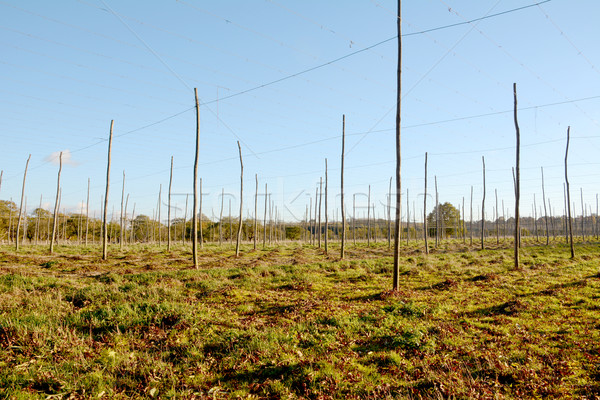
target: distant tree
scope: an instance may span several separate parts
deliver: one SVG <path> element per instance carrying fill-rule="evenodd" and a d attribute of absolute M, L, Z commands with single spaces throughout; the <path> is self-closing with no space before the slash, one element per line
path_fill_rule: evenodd
<path fill-rule="evenodd" d="M 299 240 L 302 236 L 302 228 L 299 226 L 287 226 L 286 225 L 285 230 L 286 239 L 291 240 Z"/>
<path fill-rule="evenodd" d="M 15 216 L 18 212 L 18 208 L 16 204 L 12 201 L 0 200 L 0 240 L 7 240 L 9 236 L 9 228 L 13 228 L 12 229 L 14 233 L 14 225 L 15 224 L 11 224 L 11 214 L 14 223 Z"/>
<path fill-rule="evenodd" d="M 427 222 L 430 235 L 433 236 L 436 234 L 436 226 L 443 227 L 446 236 L 448 236 L 456 234 L 458 228 L 458 233 L 461 233 L 461 223 L 457 225 L 457 221 L 460 221 L 460 211 L 450 203 L 446 202 L 438 205 L 427 215 Z M 439 215 L 439 224 L 437 224 L 436 215 Z"/>

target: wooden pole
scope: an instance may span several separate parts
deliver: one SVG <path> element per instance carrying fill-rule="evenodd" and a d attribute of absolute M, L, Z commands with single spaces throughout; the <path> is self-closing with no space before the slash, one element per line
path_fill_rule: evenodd
<path fill-rule="evenodd" d="M 371 220 L 370 216 L 371 208 L 371 204 L 370 200 L 371 196 L 371 192 L 370 185 L 368 187 L 368 202 L 367 207 L 368 205 L 367 216 L 367 244 L 370 248 L 371 227 Z"/>
<path fill-rule="evenodd" d="M 409 202 L 409 190 L 407 187 L 406 206 L 406 212 L 407 216 L 406 221 L 407 221 L 406 226 L 407 231 L 406 238 L 406 242 L 407 246 L 409 245 L 410 233 L 409 235 L 410 227 L 410 221 Z"/>
<path fill-rule="evenodd" d="M 328 215 L 328 175 L 327 158 L 325 158 L 325 227 L 324 246 L 325 254 L 329 253 L 328 252 L 328 230 L 329 226 Z"/>
<path fill-rule="evenodd" d="M 322 177 L 320 178 L 319 191 L 319 196 L 318 217 L 318 248 L 321 248 L 321 227 L 321 221 L 322 201 Z"/>
<path fill-rule="evenodd" d="M 582 239 L 582 243 L 585 242 L 585 227 L 584 223 L 585 219 L 585 209 L 583 197 L 583 192 L 581 187 L 580 190 L 581 199 L 582 211 L 582 219 L 581 223 Z"/>
<path fill-rule="evenodd" d="M 466 240 L 465 221 L 465 200 L 463 195 L 462 200 L 462 221 L 461 226 L 462 232 L 463 244 L 466 244 Z"/>
<path fill-rule="evenodd" d="M 122 193 L 121 205 L 120 216 L 120 239 L 119 243 L 120 249 L 121 251 L 123 249 L 124 233 L 124 199 L 125 195 L 124 191 L 125 187 L 125 171 L 123 171 Z"/>
<path fill-rule="evenodd" d="M 240 161 L 240 201 L 239 199 L 240 204 L 239 219 L 237 236 L 236 249 L 236 257 L 239 256 L 240 243 L 241 239 L 242 228 L 243 218 L 242 214 L 243 210 L 243 165 L 242 155 L 240 143 L 241 142 L 237 141 L 239 153 Z"/>
<path fill-rule="evenodd" d="M 486 194 L 485 173 L 485 163 L 484 156 L 482 156 L 483 174 L 483 194 L 482 205 L 482 209 L 481 236 L 481 250 L 484 250 L 485 246 L 484 244 L 485 228 L 485 202 Z"/>
<path fill-rule="evenodd" d="M 545 219 L 546 239 L 546 245 L 549 245 L 549 233 L 548 220 L 548 216 L 546 204 L 545 195 L 544 176 L 543 171 L 543 167 L 541 167 L 542 183 L 542 189 L 544 208 Z"/>
<path fill-rule="evenodd" d="M 520 131 L 517 116 L 517 92 L 516 83 L 513 83 L 514 107 L 514 121 L 516 133 L 516 151 L 515 182 L 515 216 L 514 261 L 514 266 L 516 270 L 520 269 L 519 251 L 520 243 L 520 216 L 519 212 L 520 192 Z"/>
<path fill-rule="evenodd" d="M 424 232 L 425 254 L 427 255 L 429 254 L 428 239 L 427 215 L 427 161 L 428 155 L 426 151 L 425 156 L 425 163 L 424 186 L 424 200 L 423 213 L 424 219 L 423 224 L 424 228 Z"/>
<path fill-rule="evenodd" d="M 341 243 L 340 258 L 343 259 L 345 255 L 346 226 L 345 208 L 344 197 L 344 167 L 345 145 L 345 115 L 343 115 L 342 128 L 342 140 L 341 163 L 341 210 L 342 226 Z"/>
<path fill-rule="evenodd" d="M 435 198 L 436 203 L 435 208 L 436 228 L 435 247 L 437 248 L 439 243 L 440 233 L 440 228 L 439 207 L 439 196 L 437 182 L 437 177 L 438 176 L 434 175 Z"/>
<path fill-rule="evenodd" d="M 107 215 L 108 202 L 109 188 L 110 172 L 111 156 L 111 152 L 113 132 L 114 120 L 111 120 L 109 137 L 108 152 L 107 172 L 106 185 L 104 200 L 103 223 L 103 248 L 102 259 L 105 260 L 107 259 L 108 242 Z"/>
<path fill-rule="evenodd" d="M 355 212 L 356 208 L 356 204 L 355 200 L 356 198 L 356 194 L 353 194 L 353 215 L 352 219 L 353 241 L 354 246 L 356 247 L 356 216 Z"/>
<path fill-rule="evenodd" d="M 571 258 L 575 258 L 574 248 L 573 235 L 572 220 L 571 211 L 570 190 L 568 178 L 567 167 L 567 162 L 569 145 L 570 137 L 570 125 L 567 129 L 567 141 L 565 155 L 565 172 L 566 194 L 566 199 L 568 215 L 568 227 L 570 242 L 570 246 Z"/>
<path fill-rule="evenodd" d="M 256 187 L 255 192 L 255 198 L 254 219 L 254 226 L 253 245 L 253 249 L 256 250 L 257 248 L 257 236 L 258 232 L 257 219 L 257 212 L 258 192 L 258 178 L 256 173 L 255 176 Z"/>
<path fill-rule="evenodd" d="M 127 211 L 128 207 L 129 193 L 128 193 L 125 200 L 125 205 L 124 212 L 123 223 L 122 232 L 123 238 L 121 242 L 124 244 L 127 242 L 127 232 L 126 234 L 127 226 Z"/>
<path fill-rule="evenodd" d="M 199 152 L 200 130 L 200 115 L 197 88 L 194 89 L 196 116 L 196 137 L 195 156 L 193 178 L 193 200 L 192 223 L 192 245 L 193 261 L 195 269 L 199 269 L 198 256 L 198 239 L 197 235 L 198 229 L 198 170 Z"/>
<path fill-rule="evenodd" d="M 168 241 L 167 250 L 170 251 L 171 249 L 171 198 L 172 188 L 173 166 L 173 156 L 171 156 L 170 175 L 169 183 L 168 200 Z"/>
<path fill-rule="evenodd" d="M 31 154 L 30 154 L 26 162 L 25 170 L 24 172 L 22 189 L 20 205 L 18 219 L 17 224 L 16 239 L 15 237 L 16 243 L 16 251 L 19 251 L 19 238 L 21 221 L 23 209 L 24 194 L 25 190 L 25 186 L 27 171 L 29 162 L 31 158 Z"/>
<path fill-rule="evenodd" d="M 398 0 L 397 11 L 397 81 L 396 104 L 396 194 L 396 204 L 394 242 L 393 286 L 393 290 L 397 291 L 399 287 L 400 241 L 401 207 L 401 82 L 402 52 L 401 7 L 401 0 Z"/>
<path fill-rule="evenodd" d="M 537 207 L 535 194 L 534 192 L 533 197 L 534 202 L 533 207 L 534 226 L 534 230 L 536 238 L 536 242 L 539 242 L 538 228 L 537 225 Z"/>
<path fill-rule="evenodd" d="M 224 188 L 222 188 L 221 200 L 221 204 L 219 222 L 219 245 L 222 246 L 222 221 L 223 217 L 224 199 Z"/>

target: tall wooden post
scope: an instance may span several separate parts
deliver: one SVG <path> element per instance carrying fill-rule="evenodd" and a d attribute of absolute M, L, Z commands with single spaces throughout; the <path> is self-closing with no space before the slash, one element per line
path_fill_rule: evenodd
<path fill-rule="evenodd" d="M 586 242 L 585 241 L 585 208 L 583 198 L 583 192 L 581 187 L 580 190 L 581 197 L 582 213 L 582 220 L 581 224 L 582 238 L 582 243 Z"/>
<path fill-rule="evenodd" d="M 125 178 L 125 171 L 123 171 L 122 193 L 121 205 L 120 220 L 120 239 L 119 243 L 120 249 L 121 251 L 123 249 L 124 233 L 124 200 Z"/>
<path fill-rule="evenodd" d="M 237 141 L 239 153 L 240 163 L 240 201 L 239 199 L 240 204 L 239 219 L 237 236 L 236 249 L 236 257 L 239 256 L 240 243 L 241 239 L 242 228 L 243 218 L 242 214 L 243 210 L 243 164 L 241 148 L 239 141 Z"/>
<path fill-rule="evenodd" d="M 368 187 L 368 200 L 367 204 L 368 208 L 367 213 L 367 244 L 370 248 L 371 228 L 371 220 L 370 215 L 371 209 L 371 205 L 370 198 L 371 200 L 371 195 L 370 184 Z"/>
<path fill-rule="evenodd" d="M 515 178 L 515 211 L 514 254 L 514 265 L 515 269 L 520 269 L 519 258 L 520 236 L 520 216 L 519 212 L 520 192 L 520 131 L 517 116 L 517 94 L 516 83 L 513 83 L 514 107 L 514 121 L 516 133 L 516 155 Z"/>
<path fill-rule="evenodd" d="M 548 220 L 548 216 L 546 204 L 545 195 L 544 176 L 543 171 L 543 167 L 541 167 L 542 183 L 542 190 L 544 206 L 545 221 L 546 237 L 546 245 L 549 245 L 549 233 Z"/>
<path fill-rule="evenodd" d="M 353 220 L 352 224 L 353 238 L 353 243 L 356 248 L 356 216 L 355 212 L 356 208 L 356 194 L 353 194 L 353 215 L 352 220 Z"/>
<path fill-rule="evenodd" d="M 574 253 L 573 230 L 572 225 L 571 206 L 570 195 L 570 190 L 568 178 L 567 167 L 568 150 L 569 146 L 570 136 L 570 125 L 567 130 L 567 140 L 565 156 L 565 176 L 566 190 L 566 194 L 568 213 L 568 228 L 569 232 L 570 244 L 571 258 L 574 258 L 575 254 Z"/>
<path fill-rule="evenodd" d="M 31 153 L 27 160 L 24 173 L 21 198 L 19 212 L 17 224 L 16 238 L 16 251 L 19 251 L 19 241 L 20 227 L 23 209 L 23 206 L 25 187 L 26 178 L 28 166 L 31 157 Z"/>
<path fill-rule="evenodd" d="M 439 196 L 437 182 L 437 177 L 438 176 L 434 175 L 435 198 L 435 210 L 436 228 L 435 247 L 437 248 L 439 244 L 440 236 L 440 231 L 439 200 Z"/>
<path fill-rule="evenodd" d="M 485 163 L 484 156 L 482 156 L 483 174 L 483 194 L 482 205 L 482 209 L 481 236 L 481 248 L 483 251 L 485 247 L 484 243 L 485 233 L 485 202 L 486 194 L 485 173 Z"/>
<path fill-rule="evenodd" d="M 401 0 L 398 0 L 397 11 L 397 82 L 396 105 L 396 205 L 395 222 L 394 245 L 393 283 L 393 290 L 396 291 L 399 287 L 399 274 L 400 230 L 401 208 L 401 65 L 402 56 L 401 13 Z"/>
<path fill-rule="evenodd" d="M 257 211 L 258 191 L 258 178 L 256 173 L 255 176 L 256 186 L 255 193 L 255 197 L 254 218 L 254 224 L 253 245 L 253 249 L 256 250 L 257 246 L 257 236 L 258 232 L 257 227 Z"/>
<path fill-rule="evenodd" d="M 49 250 L 50 254 L 53 254 L 56 232 L 58 220 L 57 221 L 59 204 L 60 186 L 60 178 L 62 167 L 62 152 L 60 152 L 59 159 L 59 168 L 57 182 L 57 189 L 53 216 L 52 231 L 52 235 L 50 239 L 50 248 Z"/>
<path fill-rule="evenodd" d="M 325 254 L 329 253 L 328 252 L 328 224 L 328 175 L 327 158 L 325 158 L 325 227 L 324 246 Z"/>
<path fill-rule="evenodd" d="M 428 239 L 427 215 L 427 158 L 428 156 L 426 151 L 425 156 L 425 164 L 424 187 L 424 200 L 423 213 L 424 219 L 423 223 L 424 229 L 423 234 L 424 232 L 425 254 L 427 255 L 429 254 Z"/>
<path fill-rule="evenodd" d="M 341 245 L 340 258 L 344 259 L 345 251 L 346 227 L 345 207 L 344 198 L 344 167 L 345 145 L 345 115 L 343 115 L 342 128 L 342 141 L 341 164 L 341 208 L 342 224 Z"/>
<path fill-rule="evenodd" d="M 107 215 L 108 203 L 109 187 L 110 175 L 111 153 L 113 132 L 114 120 L 111 120 L 110 130 L 109 137 L 108 154 L 107 171 L 106 186 L 104 199 L 103 218 L 103 248 L 102 259 L 105 260 L 107 259 L 108 242 L 108 230 Z"/>
<path fill-rule="evenodd" d="M 319 195 L 318 216 L 318 248 L 321 248 L 321 236 L 322 230 L 321 221 L 322 201 L 322 177 L 320 178 L 319 191 Z"/>
<path fill-rule="evenodd" d="M 406 237 L 406 242 L 407 246 L 409 245 L 410 233 L 409 235 L 410 229 L 410 218 L 409 199 L 409 190 L 407 187 L 406 206 L 406 213 L 407 215 L 406 222 L 407 220 L 406 227 L 407 232 Z"/>
<path fill-rule="evenodd" d="M 168 200 L 168 241 L 167 250 L 170 251 L 171 249 L 171 192 L 172 188 L 173 166 L 173 156 L 171 156 L 170 175 L 169 183 Z"/>
<path fill-rule="evenodd" d="M 222 242 L 223 238 L 222 233 L 222 222 L 223 218 L 224 198 L 224 188 L 222 188 L 221 200 L 221 204 L 219 222 L 219 228 L 218 226 L 219 232 L 219 245 L 222 246 Z"/>
<path fill-rule="evenodd" d="M 198 239 L 197 235 L 198 229 L 198 171 L 199 151 L 200 129 L 200 115 L 197 88 L 194 88 L 196 116 L 196 139 L 195 156 L 193 178 L 193 200 L 192 223 L 192 245 L 193 261 L 195 269 L 199 269 L 198 258 Z"/>

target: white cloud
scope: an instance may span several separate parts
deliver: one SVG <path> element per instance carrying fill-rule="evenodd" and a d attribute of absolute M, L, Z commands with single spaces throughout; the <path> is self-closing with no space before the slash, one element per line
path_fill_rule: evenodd
<path fill-rule="evenodd" d="M 71 153 L 69 149 L 66 149 L 62 151 L 62 161 L 63 165 L 68 165 L 75 166 L 79 165 L 79 163 L 73 160 L 72 157 Z M 51 164 L 59 165 L 59 158 L 61 151 L 57 151 L 52 153 L 44 159 L 44 161 L 49 162 L 53 163 Z"/>

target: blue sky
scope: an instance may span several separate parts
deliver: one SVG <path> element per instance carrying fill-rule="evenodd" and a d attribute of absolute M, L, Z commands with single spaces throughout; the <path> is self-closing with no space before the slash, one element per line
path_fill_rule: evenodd
<path fill-rule="evenodd" d="M 238 212 L 239 172 L 237 140 L 242 143 L 245 183 L 244 212 L 253 212 L 255 173 L 262 193 L 267 182 L 273 200 L 288 222 L 302 218 L 328 158 L 332 217 L 338 208 L 342 115 L 346 115 L 347 150 L 345 184 L 348 208 L 355 192 L 360 215 L 364 212 L 369 184 L 378 215 L 383 215 L 389 181 L 395 170 L 394 132 L 396 72 L 396 44 L 395 39 L 309 72 L 247 92 L 252 89 L 364 49 L 396 35 L 395 1 L 383 0 L 321 1 L 252 0 L 242 1 L 129 1 L 99 0 L 27 1 L 1 0 L 0 5 L 0 103 L 3 177 L 0 198 L 19 201 L 23 171 L 28 154 L 32 155 L 26 186 L 29 212 L 39 205 L 40 194 L 45 208 L 53 208 L 58 167 L 52 155 L 63 150 L 68 160 L 62 172 L 63 208 L 78 212 L 86 197 L 87 179 L 91 180 L 90 213 L 99 216 L 105 178 L 107 142 L 110 120 L 115 121 L 109 210 L 119 210 L 123 170 L 130 214 L 135 202 L 137 214 L 153 215 L 160 184 L 166 200 L 170 160 L 174 156 L 173 199 L 177 216 L 182 216 L 186 194 L 192 192 L 195 128 L 193 88 L 197 88 L 201 99 L 200 175 L 203 179 L 205 215 L 219 215 L 221 189 L 231 194 L 233 214 Z M 600 2 L 556 0 L 474 22 L 467 21 L 535 4 L 524 0 L 426 0 L 403 2 L 403 28 L 402 187 L 421 216 L 424 152 L 429 152 L 429 193 L 437 176 L 440 201 L 459 204 L 465 196 L 467 219 L 471 185 L 474 191 L 474 210 L 482 203 L 481 156 L 486 159 L 487 217 L 492 218 L 495 188 L 510 216 L 514 208 L 511 168 L 514 164 L 513 82 L 517 82 L 522 143 L 522 210 L 528 216 L 535 193 L 538 209 L 542 204 L 540 167 L 544 167 L 546 193 L 556 214 L 563 214 L 564 150 L 567 126 L 571 125 L 570 181 L 577 214 L 581 214 L 580 191 L 595 213 L 600 147 L 600 54 L 598 50 Z M 424 33 L 417 32 L 454 24 L 460 25 Z"/>

